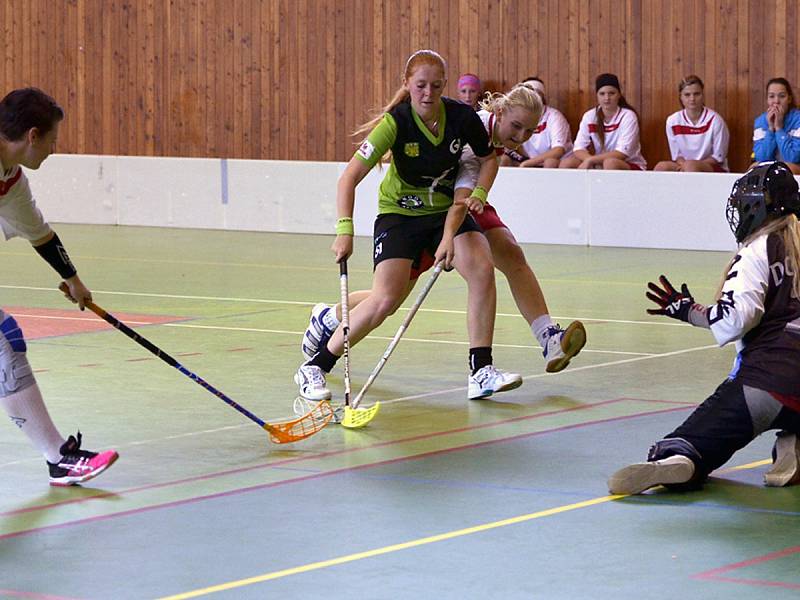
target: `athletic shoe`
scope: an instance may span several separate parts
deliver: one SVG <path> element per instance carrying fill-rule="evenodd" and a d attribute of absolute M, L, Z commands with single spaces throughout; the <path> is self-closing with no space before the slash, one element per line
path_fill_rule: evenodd
<path fill-rule="evenodd" d="M 522 386 L 522 378 L 519 374 L 509 373 L 502 370 L 498 369 L 492 365 L 487 365 L 478 370 L 475 374 L 469 376 L 468 381 L 468 400 L 487 398 L 494 393 L 508 391 Z"/>
<path fill-rule="evenodd" d="M 333 308 L 323 303 L 318 303 L 312 309 L 308 326 L 304 334 L 301 346 L 301 350 L 303 355 L 307 361 L 311 360 L 321 347 L 325 346 L 339 323 Z"/>
<path fill-rule="evenodd" d="M 99 453 L 81 450 L 82 435 L 78 431 L 77 438 L 70 436 L 60 449 L 62 456 L 58 463 L 47 463 L 49 468 L 49 481 L 51 486 L 69 486 L 85 482 L 95 477 L 111 466 L 118 459 L 118 452 L 111 450 Z"/>
<path fill-rule="evenodd" d="M 628 495 L 637 494 L 657 485 L 685 483 L 689 481 L 693 475 L 695 470 L 693 461 L 684 455 L 674 455 L 661 460 L 632 464 L 617 471 L 608 479 L 608 488 L 611 494 L 624 494 Z"/>
<path fill-rule="evenodd" d="M 773 466 L 764 476 L 765 485 L 772 487 L 780 487 L 800 483 L 800 441 L 797 435 L 786 432 L 779 432 L 773 450 Z"/>
<path fill-rule="evenodd" d="M 584 326 L 580 321 L 574 321 L 564 330 L 558 325 L 549 327 L 546 333 L 547 337 L 543 352 L 546 363 L 546 372 L 554 373 L 563 370 L 569 363 L 571 359 L 579 353 L 586 343 L 586 334 Z"/>
<path fill-rule="evenodd" d="M 294 381 L 299 387 L 299 394 L 304 399 L 316 402 L 331 399 L 331 393 L 327 387 L 325 376 L 321 368 L 315 365 L 303 364 L 299 368 L 294 377 Z"/>

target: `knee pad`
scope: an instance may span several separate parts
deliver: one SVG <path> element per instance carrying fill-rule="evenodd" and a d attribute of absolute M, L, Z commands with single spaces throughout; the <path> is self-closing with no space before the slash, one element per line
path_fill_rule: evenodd
<path fill-rule="evenodd" d="M 700 454 L 691 443 L 681 438 L 669 438 L 657 442 L 650 448 L 647 460 L 654 461 L 664 459 L 676 455 L 686 456 L 696 463 L 702 458 Z"/>
<path fill-rule="evenodd" d="M 34 376 L 26 355 L 26 345 L 23 334 L 14 317 L 8 316 L 0 324 L 0 397 L 4 397 L 29 387 L 35 383 Z"/>

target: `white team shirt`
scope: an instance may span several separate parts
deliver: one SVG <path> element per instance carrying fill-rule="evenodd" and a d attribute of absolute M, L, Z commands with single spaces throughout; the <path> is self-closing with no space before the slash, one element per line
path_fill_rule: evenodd
<path fill-rule="evenodd" d="M 11 169 L 6 169 L 0 162 L 0 227 L 6 240 L 16 236 L 31 241 L 46 237 L 52 231 L 37 207 L 32 195 L 28 180 L 21 167 L 18 165 Z"/>
<path fill-rule="evenodd" d="M 604 123 L 605 145 L 601 147 L 597 134 L 596 113 L 596 107 L 586 111 L 582 117 L 574 146 L 575 150 L 588 150 L 591 144 L 597 154 L 613 151 L 621 152 L 626 156 L 625 161 L 639 167 L 643 170 L 647 169 L 647 164 L 641 153 L 638 119 L 635 112 L 630 109 L 619 107 L 617 111 L 609 121 Z"/>
<path fill-rule="evenodd" d="M 459 169 L 456 178 L 454 189 L 465 188 L 473 190 L 477 184 L 478 176 L 480 169 L 480 161 L 474 154 L 470 146 L 466 145 L 463 150 L 459 163 Z M 477 111 L 477 113 L 483 123 L 490 138 L 490 142 L 495 151 L 498 156 L 503 154 L 504 146 L 500 143 L 494 141 L 493 131 L 495 119 L 494 113 L 484 110 Z"/>
<path fill-rule="evenodd" d="M 680 157 L 686 160 L 703 160 L 710 157 L 722 165 L 723 170 L 728 171 L 727 156 L 730 136 L 727 126 L 720 114 L 705 106 L 697 122 L 692 122 L 685 110 L 675 112 L 666 119 L 666 134 L 673 162 Z"/>
<path fill-rule="evenodd" d="M 757 237 L 748 244 L 740 248 L 736 259 L 731 266 L 722 290 L 720 301 L 710 307 L 709 316 L 710 328 L 717 342 L 721 346 L 731 342 L 736 342 L 736 349 L 740 352 L 744 346 L 741 340 L 752 328 L 759 324 L 765 312 L 767 286 L 773 271 L 778 267 L 769 264 L 767 247 L 768 235 L 764 234 Z"/>
<path fill-rule="evenodd" d="M 526 155 L 531 158 L 541 154 L 553 148 L 560 147 L 564 148 L 567 154 L 572 150 L 573 144 L 570 126 L 565 116 L 559 110 L 545 105 L 545 109 L 532 136 L 520 147 Z"/>

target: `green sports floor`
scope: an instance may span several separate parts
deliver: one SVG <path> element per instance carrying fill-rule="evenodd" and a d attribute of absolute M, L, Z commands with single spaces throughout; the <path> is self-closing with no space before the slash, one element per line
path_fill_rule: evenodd
<path fill-rule="evenodd" d="M 59 280 L 24 241 L 13 240 L 0 247 L 3 270 L 0 304 L 20 320 L 29 342 L 29 356 L 54 419 L 64 436 L 81 429 L 88 449 L 117 448 L 121 460 L 85 487 L 49 488 L 45 464 L 10 421 L 0 426 L 0 597 L 36 599 L 232 598 L 455 599 L 797 598 L 800 593 L 800 488 L 770 489 L 761 486 L 774 436 L 767 434 L 736 455 L 700 493 L 680 494 L 660 491 L 637 497 L 608 496 L 605 479 L 619 466 L 645 458 L 649 445 L 674 427 L 726 377 L 735 351 L 717 348 L 708 332 L 645 314 L 644 283 L 664 272 L 675 282 L 687 281 L 698 301 L 709 301 L 728 256 L 723 253 L 527 245 L 525 250 L 558 321 L 584 320 L 588 346 L 562 374 L 545 375 L 542 356 L 500 276 L 494 363 L 525 376 L 523 387 L 479 403 L 466 400 L 467 356 L 464 285 L 456 273 L 442 275 L 366 400 L 382 402 L 381 412 L 365 430 L 347 430 L 333 424 L 306 441 L 278 447 L 250 421 L 90 313 L 76 310 L 55 290 Z M 296 388 L 291 378 L 300 361 L 299 342 L 313 303 L 338 299 L 338 273 L 325 236 L 65 225 L 57 227 L 95 301 L 267 422 L 291 417 Z M 402 310 L 353 350 L 353 380 L 358 390 L 401 322 Z M 370 286 L 370 240 L 359 239 L 350 265 L 352 290 Z M 336 399 L 343 397 L 339 370 L 328 379 Z"/>

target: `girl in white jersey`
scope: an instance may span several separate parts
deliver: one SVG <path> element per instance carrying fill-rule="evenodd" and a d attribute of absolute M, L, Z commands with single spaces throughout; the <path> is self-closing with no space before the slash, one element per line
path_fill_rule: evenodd
<path fill-rule="evenodd" d="M 671 155 L 671 161 L 661 161 L 654 167 L 654 171 L 721 172 L 728 172 L 727 155 L 730 137 L 727 126 L 721 116 L 710 108 L 704 105 L 704 84 L 697 75 L 689 75 L 681 81 L 678 87 L 679 97 L 683 110 L 674 113 L 666 119 L 666 133 Z"/>
<path fill-rule="evenodd" d="M 54 100 L 37 88 L 13 90 L 0 103 L 0 227 L 6 239 L 17 236 L 28 240 L 40 256 L 53 267 L 64 280 L 66 296 L 83 310 L 85 303 L 92 300 L 91 292 L 84 285 L 57 235 L 44 220 L 33 199 L 27 178 L 21 167 L 37 169 L 53 150 L 64 112 Z M 27 346 L 22 332 L 14 317 L 0 309 L 0 404 L 14 424 L 22 430 L 47 461 L 51 485 L 65 486 L 88 481 L 112 465 L 118 456 L 114 450 L 98 453 L 81 449 L 81 433 L 64 440 L 51 420 L 26 355 Z"/>
<path fill-rule="evenodd" d="M 647 164 L 641 153 L 638 116 L 622 95 L 618 79 L 614 74 L 606 73 L 597 77 L 596 82 L 597 106 L 587 111 L 582 117 L 574 146 L 574 155 L 561 161 L 560 168 L 635 170 L 646 170 Z"/>
<path fill-rule="evenodd" d="M 501 166 L 508 166 L 558 168 L 563 157 L 572 153 L 573 142 L 569 124 L 565 116 L 559 111 L 548 104 L 544 84 L 538 77 L 529 77 L 522 82 L 539 93 L 544 107 L 542 114 L 531 137 L 522 144 L 515 150 L 507 148 L 501 159 Z"/>
<path fill-rule="evenodd" d="M 764 475 L 765 485 L 779 487 L 800 482 L 800 369 L 800 281 L 797 274 L 800 267 L 800 197 L 797 183 L 787 165 L 781 162 L 764 162 L 753 168 L 735 182 L 727 204 L 726 217 L 740 247 L 725 269 L 714 303 L 709 306 L 696 303 L 685 283 L 677 291 L 662 274 L 658 284 L 650 282 L 647 297 L 659 307 L 647 312 L 681 320 L 694 326 L 709 329 L 720 346 L 735 341 L 737 354 L 732 371 L 710 396 L 679 426 L 651 447 L 646 462 L 629 465 L 613 474 L 608 483 L 610 492 L 617 494 L 637 494 L 659 484 L 686 490 L 699 488 L 710 473 L 724 464 L 739 450 L 765 431 L 780 430 L 773 451 L 773 466 Z"/>

